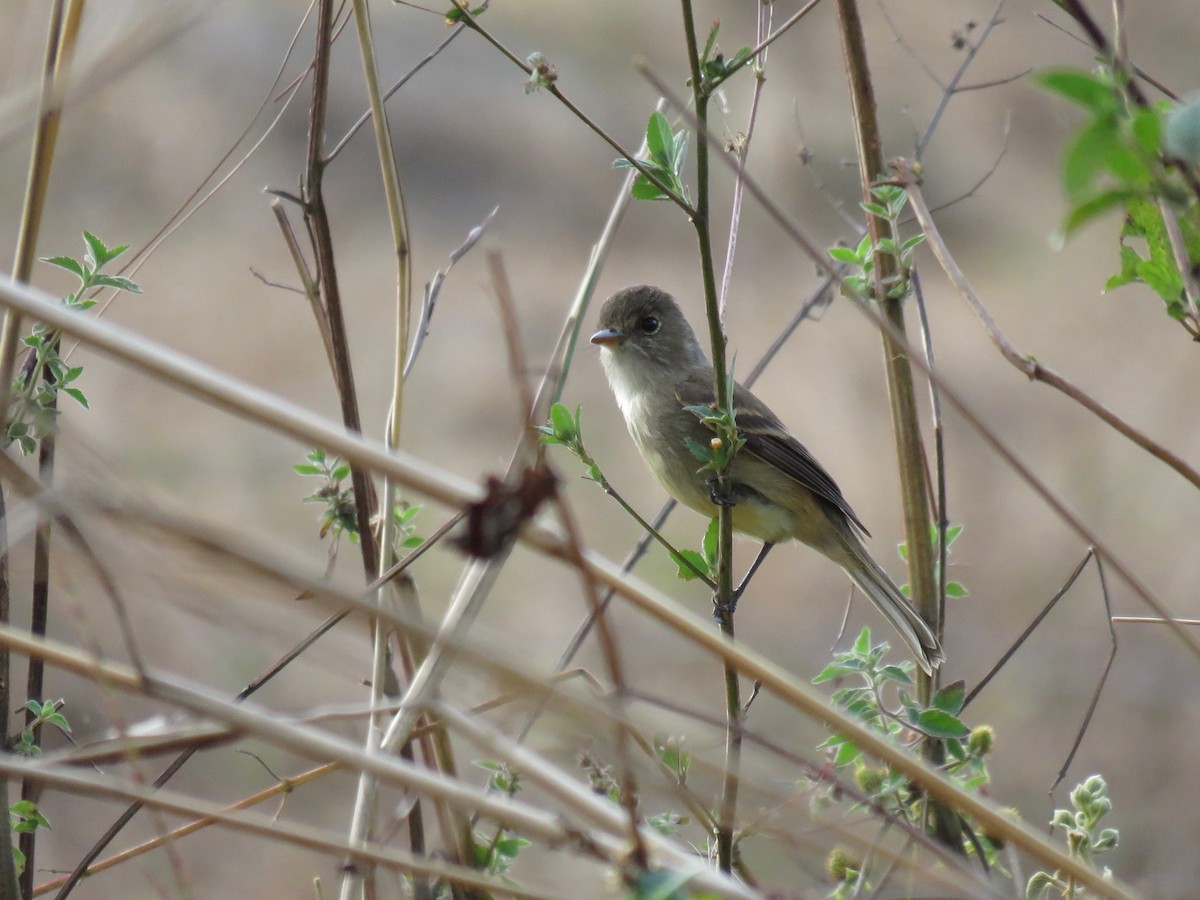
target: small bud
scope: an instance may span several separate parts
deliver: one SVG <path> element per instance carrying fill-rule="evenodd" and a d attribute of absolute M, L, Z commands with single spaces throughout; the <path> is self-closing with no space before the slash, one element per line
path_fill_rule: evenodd
<path fill-rule="evenodd" d="M 855 768 L 854 779 L 857 786 L 868 796 L 874 796 L 882 789 L 884 778 L 884 771 L 861 764 Z"/>
<path fill-rule="evenodd" d="M 861 863 L 842 848 L 834 848 L 826 859 L 826 870 L 835 881 L 845 883 L 857 879 Z"/>
<path fill-rule="evenodd" d="M 994 744 L 995 734 L 993 727 L 984 725 L 974 728 L 970 733 L 968 739 L 968 751 L 975 756 L 986 756 L 991 750 Z"/>
<path fill-rule="evenodd" d="M 715 437 L 711 439 L 710 444 L 711 449 L 715 451 L 719 450 L 723 447 L 723 443 L 721 437 Z"/>

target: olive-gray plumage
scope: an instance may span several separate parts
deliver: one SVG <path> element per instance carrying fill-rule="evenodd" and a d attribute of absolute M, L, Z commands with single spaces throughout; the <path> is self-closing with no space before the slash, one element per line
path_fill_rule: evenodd
<path fill-rule="evenodd" d="M 839 564 L 900 633 L 927 673 L 945 659 L 937 639 L 888 576 L 868 554 L 859 536 L 868 533 L 831 477 L 760 399 L 738 384 L 733 397 L 739 434 L 747 441 L 732 462 L 728 475 L 734 529 L 770 544 L 796 538 Z M 687 447 L 688 438 L 706 445 L 714 435 L 687 407 L 714 404 L 714 372 L 695 334 L 673 298 L 655 286 L 641 285 L 618 290 L 602 307 L 598 331 L 591 340 L 602 347 L 601 361 L 629 430 L 643 458 L 667 491 L 682 503 L 709 517 L 716 512 L 708 477 Z"/>

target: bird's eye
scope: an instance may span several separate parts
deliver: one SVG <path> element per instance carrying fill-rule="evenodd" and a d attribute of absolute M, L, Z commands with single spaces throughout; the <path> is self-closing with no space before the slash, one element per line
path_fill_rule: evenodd
<path fill-rule="evenodd" d="M 639 323 L 639 329 L 645 334 L 652 335 L 658 332 L 661 324 L 658 318 L 654 316 L 644 316 Z"/>

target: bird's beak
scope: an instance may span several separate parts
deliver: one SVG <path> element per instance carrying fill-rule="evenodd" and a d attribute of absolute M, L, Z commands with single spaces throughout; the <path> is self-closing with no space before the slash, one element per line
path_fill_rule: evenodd
<path fill-rule="evenodd" d="M 619 330 L 611 328 L 605 328 L 592 335 L 590 339 L 591 343 L 603 346 L 614 346 L 619 344 L 626 340 L 629 336 L 628 334 Z"/>

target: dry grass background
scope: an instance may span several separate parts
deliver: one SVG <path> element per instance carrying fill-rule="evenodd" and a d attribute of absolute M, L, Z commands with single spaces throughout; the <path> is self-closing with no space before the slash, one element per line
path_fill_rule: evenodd
<path fill-rule="evenodd" d="M 1196 349 L 1146 290 L 1099 293 L 1116 264 L 1117 220 L 1101 221 L 1059 251 L 1049 241 L 1064 212 L 1056 164 L 1075 112 L 1023 80 L 954 98 L 927 156 L 924 188 L 934 204 L 958 196 L 991 167 L 1007 137 L 1008 152 L 986 185 L 938 217 L 951 248 L 1008 336 L 1184 457 L 1195 460 L 1200 420 L 1191 413 Z M 389 103 L 413 230 L 416 279 L 422 283 L 494 205 L 500 209 L 488 238 L 508 267 L 532 364 L 544 364 L 620 181 L 609 150 L 548 96 L 523 94 L 520 74 L 475 36 L 465 33 Z M 262 99 L 303 11 L 301 3 L 214 4 L 113 75 L 76 86 L 66 112 L 39 254 L 78 253 L 82 229 L 137 247 L 154 233 L 237 136 Z M 262 188 L 294 189 L 303 159 L 304 109 L 297 103 L 252 159 L 137 274 L 145 296 L 119 298 L 108 318 L 333 418 L 338 410 L 317 333 L 302 299 L 259 283 L 249 271 L 294 281 Z M 921 258 L 941 370 L 989 424 L 1182 616 L 1198 615 L 1197 497 L 1185 482 L 1055 393 L 1030 383 L 1001 360 L 926 255 Z M 67 486 L 102 485 L 270 540 L 319 562 L 315 508 L 299 504 L 307 488 L 290 470 L 308 448 L 225 416 L 80 347 L 92 412 L 67 411 L 59 476 Z M 1066 784 L 1099 770 L 1109 779 L 1123 846 L 1104 861 L 1150 897 L 1189 897 L 1200 877 L 1190 844 L 1200 825 L 1189 773 L 1200 730 L 1199 664 L 1163 627 L 1122 626 L 1116 667 Z M 948 676 L 976 681 L 1053 593 L 1087 548 L 951 412 L 947 432 L 950 517 L 968 526 L 953 555 L 954 574 L 972 593 L 948 606 Z M 316 623 L 321 612 L 160 534 L 93 520 L 92 529 L 124 580 L 148 662 L 234 692 Z M 817 324 L 804 324 L 757 388 L 829 468 L 874 534 L 873 552 L 899 576 L 900 509 L 877 334 L 848 304 L 836 303 Z M 503 468 L 521 421 L 482 253 L 472 254 L 451 275 L 406 400 L 403 447 L 473 481 Z M 999 730 L 992 795 L 1038 826 L 1054 808 L 1046 794 L 1070 746 L 1108 652 L 1107 630 L 1094 572 L 1088 574 L 969 713 Z M 750 169 L 818 240 L 828 245 L 852 233 L 829 198 L 853 216 L 858 191 L 844 77 L 831 6 L 825 5 L 774 47 Z M 674 4 L 501 1 L 486 21 L 520 55 L 539 49 L 557 66 L 562 89 L 621 141 L 635 145 L 656 96 L 628 64 L 636 53 L 681 87 L 686 62 Z M 392 268 L 374 150 L 364 129 L 329 172 L 327 186 L 364 422 L 381 435 L 392 363 Z M 738 615 L 739 639 L 801 675 L 819 671 L 836 634 L 846 593 L 843 576 L 815 554 L 795 547 L 774 554 Z M 584 611 L 573 576 L 518 549 L 476 628 L 502 653 L 548 672 Z M 813 269 L 748 200 L 727 326 L 744 372 L 816 283 Z M 334 882 L 335 862 L 213 830 L 181 843 L 196 896 L 306 896 L 314 874 Z M 692 230 L 670 204 L 632 206 L 597 293 L 646 280 L 670 289 L 698 324 L 703 312 Z M 631 681 L 721 715 L 720 666 L 618 603 L 613 616 Z M 583 405 L 587 443 L 614 484 L 647 515 L 663 499 L 627 438 L 591 347 L 582 347 L 563 399 Z M 888 154 L 909 153 L 941 95 L 869 3 L 863 6 Z M 371 652 L 361 625 L 345 624 L 268 690 L 262 702 L 288 709 L 361 698 Z M 1013 1 L 966 79 L 978 83 L 1053 64 L 1089 65 L 1090 52 L 1035 17 L 1053 5 Z M 1130 56 L 1181 93 L 1194 86 L 1195 15 L 1184 0 L 1128 4 Z M 886 5 L 915 54 L 945 79 L 959 65 L 951 32 L 990 15 L 993 3 L 919 1 Z M 0 9 L 0 100 L 15 104 L 35 83 L 45 24 L 40 3 L 9 0 Z M 68 869 L 115 813 L 114 805 L 50 793 L 39 867 Z M 439 18 L 381 2 L 374 11 L 383 81 L 390 84 L 446 34 Z M 74 641 L 82 628 L 116 646 L 105 608 L 84 571 L 60 541 L 51 633 Z M 7 106 L 0 160 L 0 259 L 11 259 L 27 155 L 28 107 Z M 271 782 L 258 763 L 225 747 L 194 761 L 176 787 L 216 799 L 234 799 Z M 594 486 L 569 479 L 568 491 L 590 547 L 619 560 L 639 532 Z M 151 855 L 80 887 L 79 898 L 179 894 L 162 854 Z M 367 106 L 350 34 L 336 48 L 329 134 L 339 136 Z M 89 5 L 80 51 L 83 58 L 148 22 L 145 5 L 99 0 Z M 109 725 L 111 708 L 101 689 L 51 671 L 47 696 L 65 697 L 78 741 Z M 343 774 L 291 797 L 286 814 L 341 828 L 353 782 Z M 416 570 L 427 612 L 441 611 L 463 562 L 452 550 L 436 549 Z M 721 16 L 727 49 L 751 42 L 750 4 L 702 3 L 699 21 Z M 702 588 L 677 582 L 659 553 L 638 571 L 701 615 L 709 603 Z M 742 129 L 749 86 L 733 80 L 717 130 Z M 665 530 L 671 540 L 694 545 L 703 523 L 684 511 Z M 753 710 L 751 726 L 771 733 L 781 711 L 768 698 Z M 450 688 L 456 697 L 485 700 L 492 688 L 466 676 Z M 256 745 L 277 772 L 297 772 L 302 761 Z M 724 222 L 730 177 L 717 166 L 717 222 Z M 574 746 L 536 730 L 534 744 L 568 757 Z M 53 293 L 71 286 L 44 266 L 34 283 Z M 858 603 L 848 629 L 886 627 Z M 1115 612 L 1146 613 L 1118 583 Z M 420 526 L 430 532 L 445 511 L 428 508 Z M 130 721 L 154 707 L 122 701 Z M 14 548 L 22 581 L 28 541 Z M 576 472 L 566 455 L 551 454 L 564 473 Z M 808 748 L 817 733 L 785 736 Z M 146 816 L 129 833 L 154 833 Z M 340 565 L 358 571 L 351 547 Z M 29 594 L 18 588 L 18 622 Z"/>

